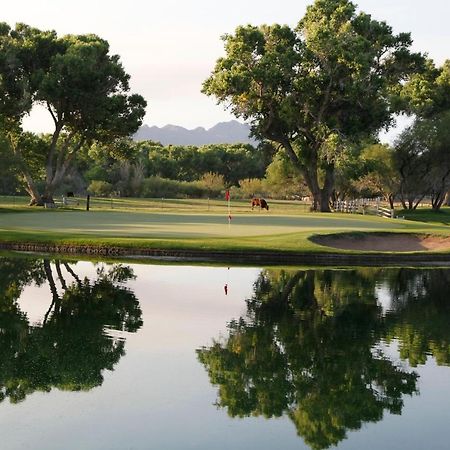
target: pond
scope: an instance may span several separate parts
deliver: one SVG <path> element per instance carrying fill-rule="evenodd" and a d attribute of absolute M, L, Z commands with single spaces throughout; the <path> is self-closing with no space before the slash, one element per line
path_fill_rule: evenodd
<path fill-rule="evenodd" d="M 323 449 L 336 446 L 343 449 L 449 449 L 447 429 L 450 415 L 450 269 L 375 268 L 325 269 L 299 268 L 254 268 L 158 265 L 126 263 L 95 263 L 83 261 L 0 256 L 0 432 L 2 449 L 259 449 Z"/>

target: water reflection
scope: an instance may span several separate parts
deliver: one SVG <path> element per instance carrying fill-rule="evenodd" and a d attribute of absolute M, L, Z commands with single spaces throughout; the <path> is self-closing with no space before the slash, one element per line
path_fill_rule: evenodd
<path fill-rule="evenodd" d="M 438 364 L 449 364 L 450 332 L 448 321 L 450 310 L 446 289 L 449 285 L 450 272 L 446 270 L 372 269 L 304 271 L 263 270 L 254 284 L 254 294 L 247 302 L 247 315 L 229 322 L 227 338 L 214 340 L 211 346 L 197 350 L 198 358 L 208 371 L 211 383 L 218 386 L 217 406 L 225 408 L 231 417 L 259 416 L 270 417 L 288 416 L 296 426 L 298 433 L 311 448 L 322 449 L 337 444 L 346 437 L 346 431 L 360 429 L 363 423 L 380 421 L 385 411 L 401 415 L 405 395 L 418 394 L 418 374 L 409 367 L 424 363 L 429 356 L 433 356 Z M 403 363 L 396 362 L 386 346 L 396 340 Z M 388 299 L 389 311 L 384 310 L 378 297 L 381 290 Z"/>
<path fill-rule="evenodd" d="M 426 362 L 428 357 L 432 356 L 438 365 L 450 365 L 450 329 L 449 325 L 450 305 L 448 291 L 450 284 L 450 270 L 432 270 L 420 271 L 409 269 L 404 269 L 391 274 L 388 284 L 391 292 L 392 306 L 386 317 L 386 331 L 385 336 L 388 341 L 395 339 L 399 340 L 399 349 L 401 358 L 407 360 L 411 366 L 415 367 Z"/>
<path fill-rule="evenodd" d="M 79 278 L 75 264 L 60 261 L 0 258 L 0 402 L 8 398 L 13 403 L 19 402 L 35 391 L 49 392 L 53 388 L 70 391 L 91 389 L 102 384 L 103 380 L 102 372 L 106 369 L 112 370 L 114 366 L 125 353 L 125 342 L 123 338 L 113 338 L 105 332 L 105 328 L 131 332 L 137 331 L 142 325 L 142 312 L 135 294 L 121 284 L 135 277 L 129 266 L 114 265 L 107 268 L 103 265 L 98 266 L 95 279 Z M 49 303 L 47 311 L 38 325 L 31 325 L 25 313 L 21 311 L 18 300 L 25 287 L 31 284 L 42 286 L 45 282 L 49 287 Z"/>

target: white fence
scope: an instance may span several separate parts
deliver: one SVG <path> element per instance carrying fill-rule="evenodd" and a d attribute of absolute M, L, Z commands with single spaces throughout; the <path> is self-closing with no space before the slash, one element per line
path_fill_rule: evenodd
<path fill-rule="evenodd" d="M 382 217 L 391 218 L 395 218 L 395 214 L 394 209 L 387 208 L 380 206 L 380 199 L 355 199 L 353 200 L 339 200 L 333 203 L 333 208 L 335 212 L 349 213 L 354 214 L 367 214 L 376 215 Z"/>

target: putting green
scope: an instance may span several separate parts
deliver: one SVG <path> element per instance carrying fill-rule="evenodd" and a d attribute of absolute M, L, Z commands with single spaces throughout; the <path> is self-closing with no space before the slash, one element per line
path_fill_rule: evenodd
<path fill-rule="evenodd" d="M 371 231 L 403 231 L 417 229 L 438 231 L 440 226 L 400 220 L 383 219 L 378 217 L 342 214 L 303 214 L 290 216 L 256 212 L 252 214 L 241 214 L 233 217 L 230 226 L 226 215 L 210 214 L 176 214 L 170 213 L 79 211 L 44 211 L 43 212 L 0 214 L 0 229 L 31 232 L 36 231 L 48 233 L 63 233 L 69 235 L 80 235 L 104 237 L 159 238 L 201 238 L 238 237 L 276 235 L 298 232 L 307 232 L 354 231 L 358 230 Z"/>

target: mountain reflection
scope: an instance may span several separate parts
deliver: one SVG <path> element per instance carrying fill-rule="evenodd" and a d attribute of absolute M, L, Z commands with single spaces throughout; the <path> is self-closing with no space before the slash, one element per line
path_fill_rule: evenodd
<path fill-rule="evenodd" d="M 298 433 L 311 448 L 322 449 L 337 444 L 346 437 L 347 430 L 357 430 L 366 422 L 380 421 L 384 413 L 401 414 L 404 395 L 418 394 L 418 375 L 405 364 L 394 362 L 386 351 L 387 344 L 394 340 L 398 343 L 401 358 L 413 366 L 424 363 L 429 356 L 433 356 L 438 364 L 449 364 L 450 330 L 448 323 L 450 308 L 446 289 L 449 285 L 450 270 L 376 269 L 347 270 L 263 270 L 254 284 L 254 294 L 247 302 L 247 314 L 228 324 L 228 337 L 213 341 L 213 345 L 197 350 L 198 358 L 207 370 L 212 384 L 218 386 L 218 406 L 225 408 L 231 417 L 262 416 L 269 418 L 287 415 L 295 425 Z M 389 302 L 389 311 L 384 311 L 378 299 L 381 291 L 384 296 L 383 303 Z"/>
<path fill-rule="evenodd" d="M 135 333 L 142 325 L 142 313 L 138 301 L 133 292 L 121 285 L 134 277 L 132 269 L 121 264 L 108 267 L 98 266 L 95 279 L 81 278 L 76 274 L 76 266 L 71 263 L 41 259 L 37 260 L 0 258 L 0 402 L 7 398 L 13 403 L 24 400 L 28 394 L 38 391 L 48 392 L 53 388 L 70 391 L 91 389 L 102 384 L 103 380 L 102 372 L 106 369 L 111 370 L 125 353 L 125 342 L 123 338 L 113 338 L 105 333 L 105 327 Z M 25 286 L 32 284 L 40 286 L 45 283 L 49 286 L 49 307 L 40 324 L 32 326 L 17 302 Z"/>

